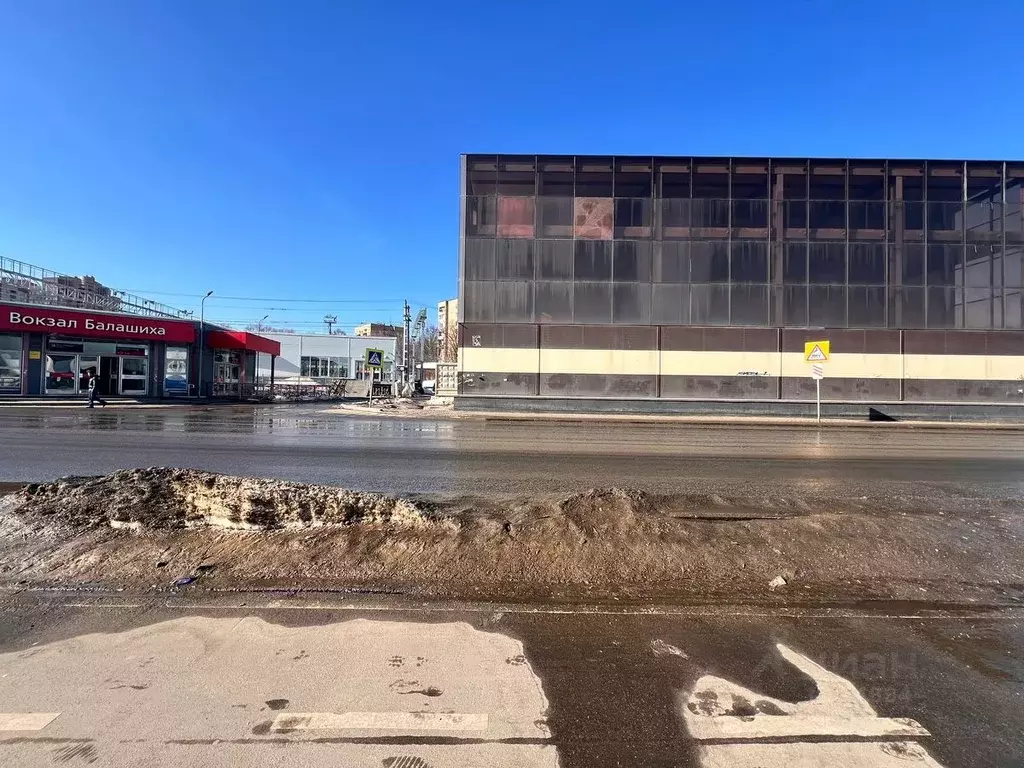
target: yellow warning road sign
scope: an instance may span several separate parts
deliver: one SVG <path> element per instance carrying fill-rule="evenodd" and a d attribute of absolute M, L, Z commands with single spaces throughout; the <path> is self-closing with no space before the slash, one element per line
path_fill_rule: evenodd
<path fill-rule="evenodd" d="M 827 339 L 826 340 L 812 341 L 805 342 L 805 360 L 808 362 L 824 362 L 829 360 L 830 354 L 830 343 Z"/>

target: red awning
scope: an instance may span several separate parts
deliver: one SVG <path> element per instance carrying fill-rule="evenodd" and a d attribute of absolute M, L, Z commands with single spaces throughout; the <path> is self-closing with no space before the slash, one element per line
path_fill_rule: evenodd
<path fill-rule="evenodd" d="M 239 331 L 227 331 L 217 330 L 206 333 L 207 343 L 208 348 L 254 351 L 275 356 L 280 356 L 280 342 L 251 333 Z"/>

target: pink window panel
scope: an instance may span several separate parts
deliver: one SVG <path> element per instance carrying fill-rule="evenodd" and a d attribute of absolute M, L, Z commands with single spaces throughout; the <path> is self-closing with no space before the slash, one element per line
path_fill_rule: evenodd
<path fill-rule="evenodd" d="M 534 237 L 535 232 L 534 221 L 534 199 L 522 197 L 498 197 L 498 213 L 497 236 L 502 237 L 520 237 L 529 238 Z"/>
<path fill-rule="evenodd" d="M 577 197 L 574 204 L 575 237 L 579 238 L 609 240 L 613 239 L 613 198 L 594 198 Z"/>

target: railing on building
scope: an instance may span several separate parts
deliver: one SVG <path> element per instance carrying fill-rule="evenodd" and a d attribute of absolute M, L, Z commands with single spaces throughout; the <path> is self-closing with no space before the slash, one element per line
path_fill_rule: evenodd
<path fill-rule="evenodd" d="M 49 306 L 88 309 L 144 316 L 171 318 L 187 317 L 190 313 L 129 293 L 109 288 L 91 279 L 59 273 L 10 258 L 0 257 L 0 301 Z"/>

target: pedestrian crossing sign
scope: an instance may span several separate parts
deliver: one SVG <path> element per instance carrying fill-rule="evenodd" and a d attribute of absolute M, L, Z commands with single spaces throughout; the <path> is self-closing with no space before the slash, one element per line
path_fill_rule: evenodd
<path fill-rule="evenodd" d="M 805 361 L 814 363 L 818 363 L 828 361 L 830 356 L 830 343 L 827 339 L 826 340 L 812 341 L 805 342 Z"/>
<path fill-rule="evenodd" d="M 378 369 L 383 367 L 384 351 L 379 349 L 366 349 L 366 367 Z"/>

